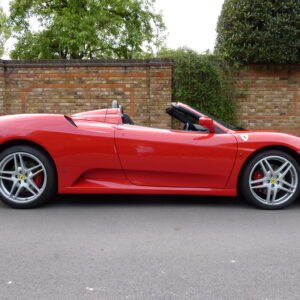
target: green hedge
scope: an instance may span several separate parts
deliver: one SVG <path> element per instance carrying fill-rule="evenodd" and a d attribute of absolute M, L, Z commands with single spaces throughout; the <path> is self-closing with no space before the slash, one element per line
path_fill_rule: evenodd
<path fill-rule="evenodd" d="M 233 81 L 232 81 L 225 64 L 215 56 L 210 54 L 200 54 L 190 49 L 185 48 L 181 48 L 176 50 L 164 49 L 159 54 L 160 57 L 167 57 L 172 58 L 174 62 L 173 81 L 173 100 L 186 103 L 199 110 L 205 112 L 207 112 L 228 122 L 234 122 L 235 108 L 233 98 Z"/>
<path fill-rule="evenodd" d="M 256 63 L 300 63 L 300 0 L 225 0 L 218 23 L 217 29 L 218 37 L 217 35 L 216 53 L 220 54 L 231 63 L 247 64 Z"/>

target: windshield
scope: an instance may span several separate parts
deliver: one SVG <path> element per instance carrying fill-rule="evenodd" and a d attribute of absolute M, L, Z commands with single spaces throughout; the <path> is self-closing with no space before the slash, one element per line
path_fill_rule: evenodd
<path fill-rule="evenodd" d="M 231 130 L 236 130 L 247 131 L 244 128 L 232 125 L 216 117 L 215 116 L 205 112 L 201 113 L 188 105 L 178 102 L 176 103 L 172 103 L 172 105 L 166 109 L 166 112 L 174 118 L 185 124 L 187 123 L 198 126 L 198 120 L 201 115 L 204 115 L 212 119 L 217 123 L 218 123 L 224 127 Z M 222 133 L 224 132 L 220 127 L 216 126 L 215 128 L 218 133 Z"/>

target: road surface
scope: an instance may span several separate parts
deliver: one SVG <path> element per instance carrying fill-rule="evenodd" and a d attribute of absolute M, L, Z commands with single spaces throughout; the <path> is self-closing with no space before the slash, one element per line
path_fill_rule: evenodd
<path fill-rule="evenodd" d="M 277 211 L 266 211 L 257 209 L 245 204 L 240 200 L 229 198 L 212 198 L 149 196 L 58 196 L 52 203 L 41 208 L 32 210 L 13 210 L 0 203 L 0 299 L 200 299 L 300 299 L 300 202 L 285 210 Z"/>

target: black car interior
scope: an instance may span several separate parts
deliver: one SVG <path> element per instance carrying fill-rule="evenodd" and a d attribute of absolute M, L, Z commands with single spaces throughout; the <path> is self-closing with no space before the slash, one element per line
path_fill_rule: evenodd
<path fill-rule="evenodd" d="M 172 103 L 171 106 L 167 107 L 166 109 L 166 113 L 170 115 L 173 119 L 174 118 L 184 125 L 182 129 L 186 131 L 196 131 L 206 133 L 210 132 L 209 131 L 208 129 L 198 124 L 199 116 L 195 114 L 194 114 L 190 111 L 188 111 L 181 107 L 175 103 Z M 133 121 L 128 114 L 124 113 L 122 106 L 119 104 L 117 100 L 113 100 L 112 104 L 112 108 L 119 108 L 121 111 L 123 124 L 127 124 L 134 125 Z M 220 128 L 216 127 L 216 133 L 223 133 L 223 132 Z"/>
<path fill-rule="evenodd" d="M 183 124 L 183 130 L 190 131 L 192 131 L 209 132 L 207 128 L 205 128 L 198 124 L 198 122 L 199 116 L 189 111 L 187 111 L 173 103 L 172 104 L 172 105 L 166 109 L 166 113 L 168 114 L 179 121 Z"/>

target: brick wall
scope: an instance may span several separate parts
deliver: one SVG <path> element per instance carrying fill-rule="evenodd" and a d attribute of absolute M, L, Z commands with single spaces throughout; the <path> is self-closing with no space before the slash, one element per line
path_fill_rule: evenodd
<path fill-rule="evenodd" d="M 125 110 L 134 120 L 138 124 L 156 127 L 171 127 L 170 117 L 165 113 L 165 107 L 171 102 L 172 62 L 167 59 L 152 59 L 150 60 L 97 60 L 89 61 L 65 60 L 61 61 L 55 60 L 45 61 L 0 61 L 0 114 L 29 113 L 72 113 L 106 107 L 110 107 L 112 100 L 117 99 L 123 106 Z"/>
<path fill-rule="evenodd" d="M 121 103 L 137 124 L 163 128 L 171 126 L 170 118 L 165 112 L 165 108 L 172 100 L 172 61 L 167 59 L 152 59 L 150 60 L 107 60 L 79 61 L 75 60 L 25 61 L 0 61 L 0 114 L 27 113 L 71 113 L 100 108 L 109 107 L 113 99 L 117 99 Z M 282 66 L 256 66 L 243 67 L 238 74 L 236 83 L 237 91 L 237 116 L 240 123 L 248 128 L 276 130 L 293 133 L 300 135 L 300 65 Z"/>
<path fill-rule="evenodd" d="M 241 69 L 237 77 L 237 116 L 240 122 L 248 128 L 257 129 L 264 129 L 275 130 L 292 133 L 300 135 L 300 65 L 268 66 L 257 65 L 253 66 L 248 66 Z"/>

